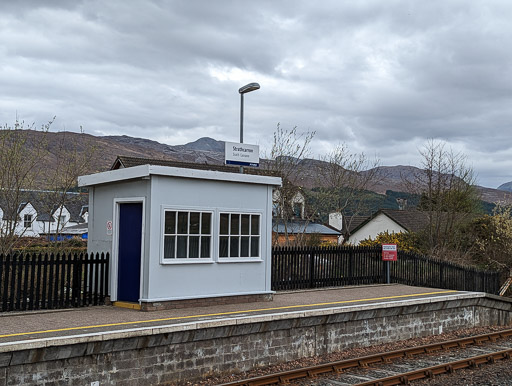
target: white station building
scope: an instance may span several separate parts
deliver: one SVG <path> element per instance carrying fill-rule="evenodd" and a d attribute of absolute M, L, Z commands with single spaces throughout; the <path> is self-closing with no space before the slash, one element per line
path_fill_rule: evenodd
<path fill-rule="evenodd" d="M 88 252 L 109 252 L 111 256 L 109 286 L 111 301 L 136 303 L 144 310 L 171 308 L 179 302 L 196 299 L 228 298 L 233 301 L 268 300 L 272 298 L 271 277 L 272 192 L 274 188 L 281 185 L 281 179 L 277 177 L 212 170 L 202 170 L 179 167 L 145 164 L 79 177 L 79 186 L 89 188 L 89 231 Z"/>

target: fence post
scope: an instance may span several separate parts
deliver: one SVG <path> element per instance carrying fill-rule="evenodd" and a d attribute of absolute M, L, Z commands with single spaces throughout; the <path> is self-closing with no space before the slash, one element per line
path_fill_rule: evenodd
<path fill-rule="evenodd" d="M 315 271 L 314 273 L 315 264 L 314 259 L 315 261 L 315 256 L 313 248 L 310 248 L 309 250 L 310 262 L 310 270 L 309 275 L 310 273 L 310 279 L 309 288 L 315 288 Z"/>

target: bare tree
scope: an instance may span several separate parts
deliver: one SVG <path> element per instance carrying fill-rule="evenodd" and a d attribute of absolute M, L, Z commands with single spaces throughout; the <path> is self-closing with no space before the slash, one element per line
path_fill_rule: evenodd
<path fill-rule="evenodd" d="M 35 130 L 35 124 L 25 127 L 24 122 L 16 120 L 13 128 L 6 124 L 0 131 L 0 208 L 2 208 L 2 219 L 0 223 L 0 253 L 4 254 L 11 251 L 19 235 L 16 231 L 17 226 L 20 221 L 20 213 L 23 208 L 22 204 L 26 201 L 26 191 L 36 187 L 41 160 L 46 144 L 46 136 L 53 120 L 43 125 L 40 130 L 41 135 L 36 141 L 28 130 Z"/>
<path fill-rule="evenodd" d="M 289 130 L 284 129 L 278 124 L 273 138 L 273 142 L 270 154 L 266 155 L 267 160 L 264 164 L 264 168 L 274 174 L 281 176 L 282 180 L 282 186 L 274 192 L 274 200 L 275 204 L 274 213 L 284 224 L 284 235 L 286 245 L 290 245 L 291 241 L 288 232 L 289 221 L 294 217 L 294 210 L 293 206 L 295 198 L 301 193 L 302 188 L 301 183 L 305 166 L 305 160 L 310 154 L 310 144 L 316 132 L 312 132 L 298 133 L 296 127 Z M 296 237 L 295 242 L 298 241 Z"/>
<path fill-rule="evenodd" d="M 404 181 L 410 192 L 420 196 L 420 201 L 418 209 L 426 213 L 428 220 L 428 225 L 425 236 L 428 248 L 434 253 L 445 250 L 448 245 L 456 227 L 467 221 L 478 210 L 479 198 L 475 185 L 475 178 L 472 168 L 467 165 L 465 155 L 459 152 L 455 152 L 443 142 L 430 139 L 420 151 L 422 158 L 422 170 Z"/>
<path fill-rule="evenodd" d="M 378 167 L 380 163 L 379 159 L 370 159 L 363 153 L 351 153 L 346 144 L 338 144 L 333 150 L 321 159 L 324 163 L 318 174 L 319 179 L 317 185 L 322 187 L 319 192 L 319 197 L 322 202 L 322 206 L 326 208 L 331 212 L 336 212 L 341 213 L 344 218 L 344 222 L 349 229 L 354 216 L 367 212 L 369 208 L 366 207 L 364 198 L 368 190 L 369 190 L 381 180 L 382 176 L 379 172 Z"/>
<path fill-rule="evenodd" d="M 22 236 L 26 235 L 27 227 L 23 224 L 24 220 L 21 215 L 23 209 L 33 197 L 33 192 L 38 191 L 43 211 L 50 216 L 49 223 L 54 218 L 57 225 L 48 231 L 60 232 L 64 224 L 59 224 L 62 213 L 62 209 L 72 196 L 67 193 L 76 186 L 78 176 L 88 171 L 92 150 L 85 137 L 68 138 L 65 134 L 49 132 L 53 119 L 37 129 L 34 124 L 27 126 L 22 122 L 16 120 L 13 127 L 6 124 L 0 132 L 0 254 L 10 253 Z M 30 221 L 36 221 L 36 216 L 30 216 Z"/>

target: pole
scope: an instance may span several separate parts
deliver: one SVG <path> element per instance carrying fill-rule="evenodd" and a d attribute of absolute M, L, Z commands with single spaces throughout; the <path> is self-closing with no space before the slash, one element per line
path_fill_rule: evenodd
<path fill-rule="evenodd" d="M 244 93 L 241 93 L 241 98 L 240 117 L 240 143 L 243 143 L 243 122 L 244 104 Z M 240 166 L 240 172 L 242 175 L 244 171 L 243 166 Z"/>
<path fill-rule="evenodd" d="M 390 261 L 387 261 L 386 268 L 386 274 L 387 284 L 390 284 Z"/>

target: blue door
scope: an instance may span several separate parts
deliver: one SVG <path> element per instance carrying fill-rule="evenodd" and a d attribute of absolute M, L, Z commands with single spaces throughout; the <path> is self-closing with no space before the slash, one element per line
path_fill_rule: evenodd
<path fill-rule="evenodd" d="M 142 225 L 142 203 L 126 203 L 120 204 L 119 225 L 118 282 L 117 301 L 139 302 L 139 295 L 140 284 Z"/>

